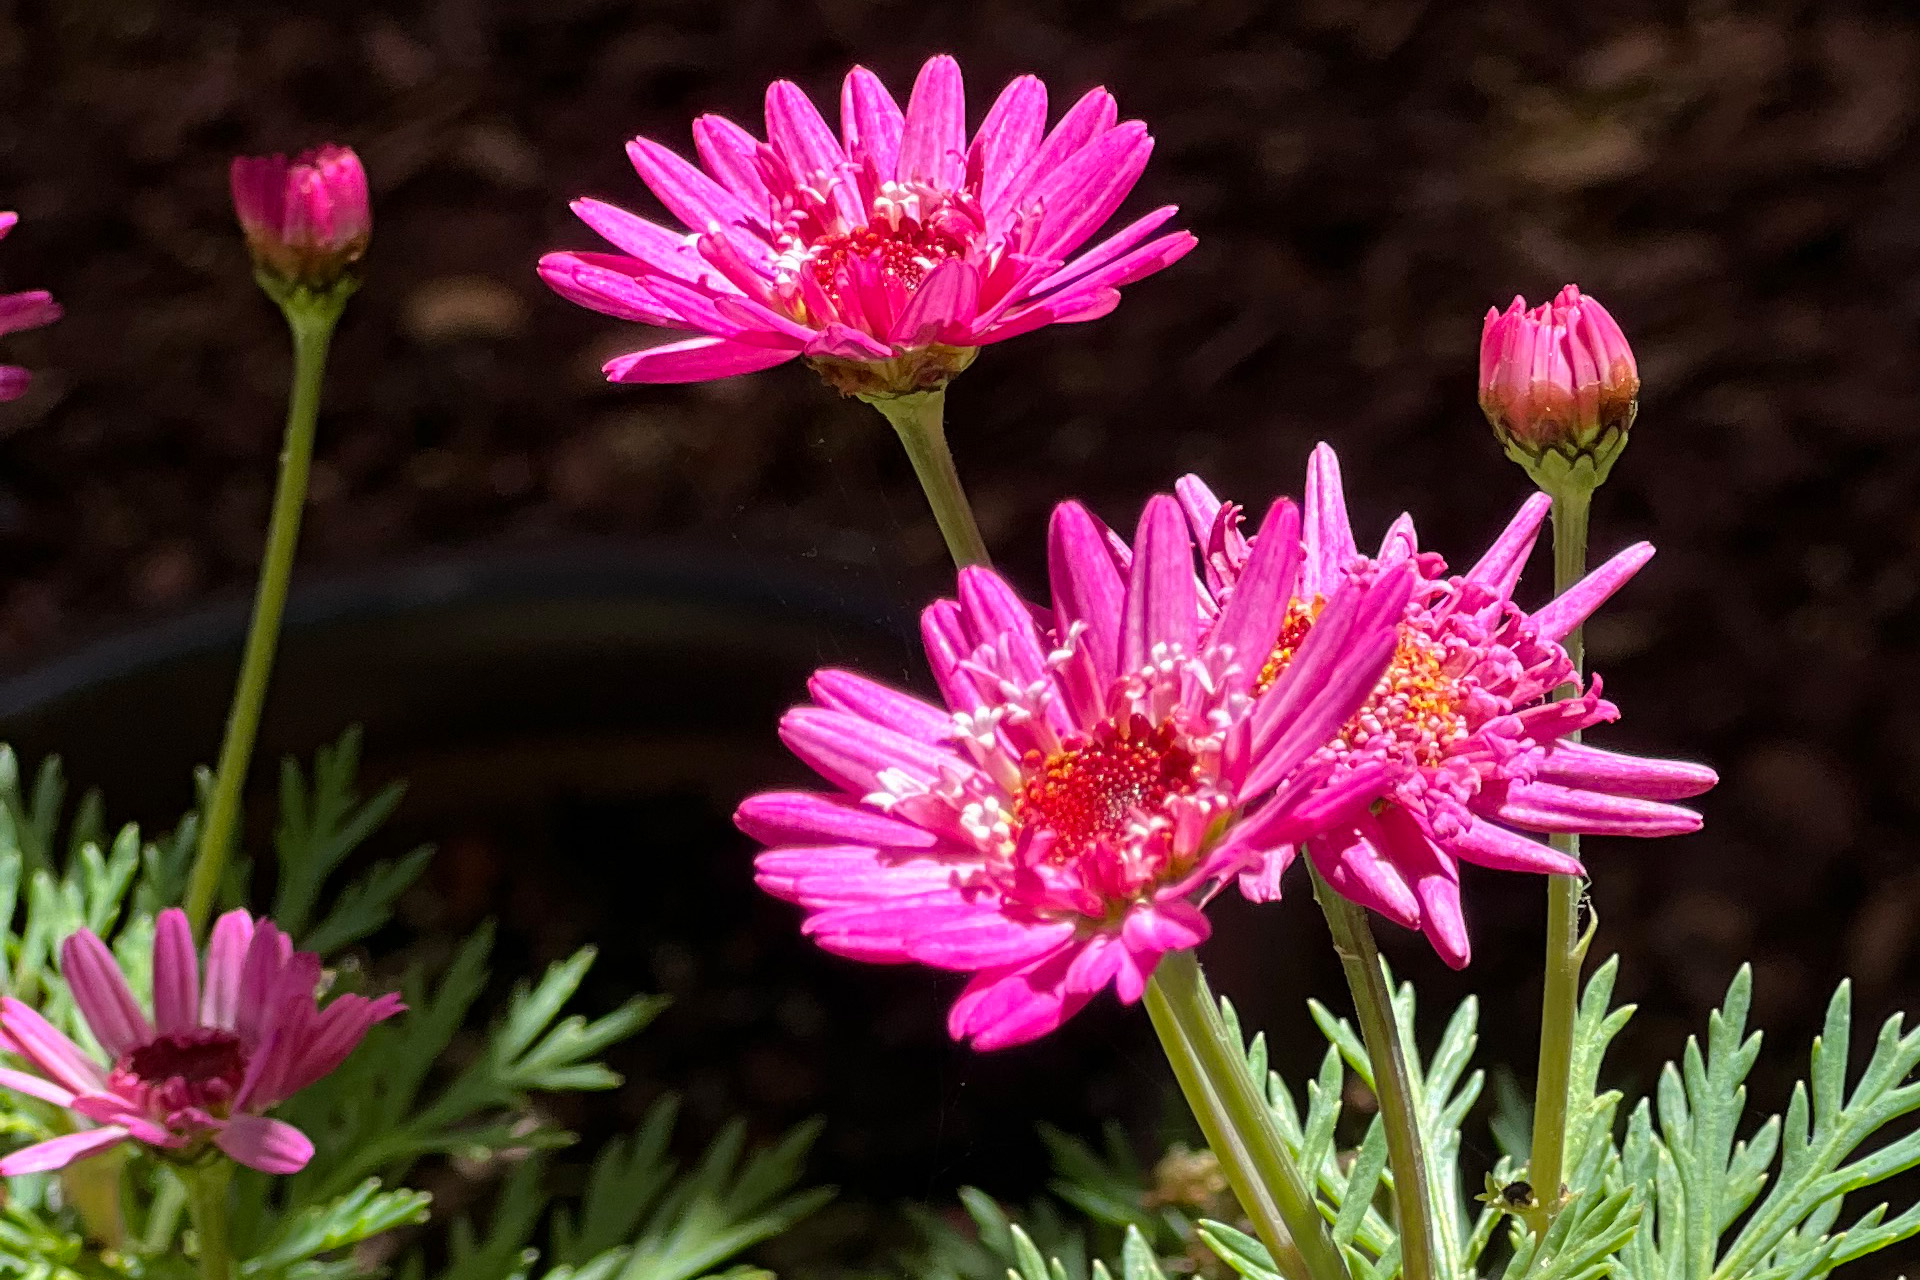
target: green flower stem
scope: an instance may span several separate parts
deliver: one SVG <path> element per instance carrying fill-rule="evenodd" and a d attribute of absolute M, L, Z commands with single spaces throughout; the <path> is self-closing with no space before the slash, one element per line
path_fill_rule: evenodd
<path fill-rule="evenodd" d="M 1228 1031 L 1192 951 L 1176 951 L 1163 957 L 1144 995 L 1148 1012 L 1183 1091 L 1235 1194 L 1282 1273 L 1317 1280 L 1350 1280 L 1347 1269 L 1303 1177 L 1284 1146 L 1264 1093 L 1265 1082 L 1255 1082 L 1247 1067 L 1242 1047 Z"/>
<path fill-rule="evenodd" d="M 227 1203 L 231 1167 L 225 1159 L 214 1158 L 186 1172 L 191 1215 L 196 1234 L 199 1267 L 203 1280 L 231 1280 L 233 1268 L 229 1237 Z"/>
<path fill-rule="evenodd" d="M 202 931 L 218 894 L 235 836 L 244 781 L 251 758 L 278 639 L 303 512 L 329 342 L 345 301 L 345 292 L 319 296 L 299 292 L 282 303 L 293 337 L 294 363 L 290 401 L 278 479 L 254 606 L 240 671 L 186 897 L 186 911 L 196 935 Z"/>
<path fill-rule="evenodd" d="M 902 442 L 957 567 L 990 565 L 990 558 L 951 457 L 943 426 L 945 389 L 899 395 L 862 397 L 885 416 Z"/>
<path fill-rule="evenodd" d="M 1380 1106 L 1394 1182 L 1394 1195 L 1404 1280 L 1431 1280 L 1433 1251 L 1432 1214 L 1420 1126 L 1414 1108 L 1410 1079 L 1389 989 L 1365 909 L 1344 898 L 1310 867 L 1315 897 L 1324 912 L 1353 997 L 1373 1075 L 1373 1087 Z"/>
<path fill-rule="evenodd" d="M 1579 930 L 1580 904 L 1585 884 L 1581 876 L 1549 876 L 1546 956 L 1540 1047 L 1529 1176 L 1542 1208 L 1527 1218 L 1536 1236 L 1543 1235 L 1559 1207 L 1565 1172 L 1567 1114 L 1580 976 L 1587 945 Z M 1592 488 L 1573 484 L 1553 492 L 1554 587 L 1556 596 L 1578 582 L 1585 572 Z M 1577 626 L 1563 642 L 1577 676 L 1584 667 L 1583 629 Z M 1552 847 L 1577 858 L 1580 838 L 1573 834 L 1551 836 Z M 1573 685 L 1556 690 L 1556 699 L 1573 695 Z"/>

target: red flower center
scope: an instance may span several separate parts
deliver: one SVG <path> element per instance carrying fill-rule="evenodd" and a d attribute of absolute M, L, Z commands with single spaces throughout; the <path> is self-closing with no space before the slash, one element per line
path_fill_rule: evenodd
<path fill-rule="evenodd" d="M 1195 790 L 1195 756 L 1183 746 L 1171 722 L 1153 726 L 1138 714 L 1120 723 L 1106 721 L 1089 737 L 1070 739 L 1062 749 L 1046 757 L 1031 751 L 1023 762 L 1027 780 L 1015 807 L 1022 824 L 1040 824 L 1057 838 L 1052 855 L 1058 862 L 1074 858 L 1097 844 L 1121 837 L 1135 812 L 1155 813 L 1170 797 Z"/>
<path fill-rule="evenodd" d="M 965 253 L 966 246 L 951 233 L 902 216 L 896 226 L 882 220 L 849 232 L 827 237 L 813 244 L 810 266 L 817 283 L 838 303 L 841 271 L 853 261 L 862 259 L 875 262 L 883 275 L 900 283 L 909 293 L 917 289 L 927 273 L 943 259 Z"/>
<path fill-rule="evenodd" d="M 153 1087 L 178 1080 L 192 1095 L 217 1095 L 222 1099 L 232 1096 L 244 1078 L 248 1061 L 238 1037 L 229 1032 L 209 1028 L 166 1034 L 129 1052 L 118 1069 L 137 1078 L 142 1083 Z"/>

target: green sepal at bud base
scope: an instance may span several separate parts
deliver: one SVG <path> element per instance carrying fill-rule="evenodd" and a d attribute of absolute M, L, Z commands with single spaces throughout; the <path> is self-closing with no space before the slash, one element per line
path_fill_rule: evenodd
<path fill-rule="evenodd" d="M 1507 456 L 1522 467 L 1540 490 L 1552 496 L 1565 497 L 1581 493 L 1591 493 L 1606 481 L 1614 464 L 1626 446 L 1629 432 L 1627 425 L 1605 428 L 1596 440 L 1584 447 L 1565 450 L 1555 448 L 1531 449 L 1517 439 L 1498 432 Z"/>
<path fill-rule="evenodd" d="M 344 275 L 325 287 L 315 288 L 293 282 L 264 267 L 255 269 L 254 278 L 261 288 L 280 308 L 293 328 L 321 326 L 331 329 L 337 322 L 349 298 L 358 291 L 361 281 L 356 275 Z"/>
<path fill-rule="evenodd" d="M 844 395 L 872 401 L 938 390 L 971 365 L 978 353 L 978 348 L 935 344 L 905 350 L 887 360 L 858 360 L 833 357 L 813 357 L 807 361 L 828 385 Z"/>

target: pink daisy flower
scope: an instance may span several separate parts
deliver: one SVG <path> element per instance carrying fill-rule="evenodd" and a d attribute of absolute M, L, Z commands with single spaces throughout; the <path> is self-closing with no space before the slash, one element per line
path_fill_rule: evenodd
<path fill-rule="evenodd" d="M 939 55 L 923 65 L 904 112 L 877 76 L 858 66 L 843 81 L 838 137 L 798 86 L 779 80 L 766 90 L 766 142 L 719 115 L 702 116 L 692 127 L 702 169 L 646 137 L 629 143 L 628 154 L 645 184 L 688 231 L 660 225 L 593 199 L 577 200 L 573 210 L 619 253 L 549 253 L 539 267 L 549 285 L 573 302 L 617 317 L 701 335 L 616 357 L 605 369 L 614 381 L 666 383 L 696 381 L 761 370 L 800 356 L 833 361 L 874 362 L 949 347 L 930 377 L 940 384 L 979 347 L 1051 324 L 1094 320 L 1116 307 L 1119 288 L 1172 264 L 1196 243 L 1187 232 L 1153 235 L 1176 211 L 1158 208 L 1076 257 L 1076 250 L 1114 214 L 1144 170 L 1153 142 L 1141 121 L 1118 122 L 1114 98 L 1103 89 L 1090 90 L 1047 132 L 1048 91 L 1038 79 L 1025 75 L 1008 84 L 969 141 L 961 70 L 953 58 Z"/>
<path fill-rule="evenodd" d="M 1551 451 L 1570 457 L 1599 452 L 1609 467 L 1635 418 L 1640 384 L 1635 357 L 1622 330 L 1600 302 L 1569 283 L 1549 302 L 1528 310 L 1524 297 L 1516 296 L 1505 313 L 1491 308 L 1484 319 L 1479 362 L 1479 402 L 1501 440 L 1529 458 Z M 1603 466 L 1595 483 L 1606 479 Z"/>
<path fill-rule="evenodd" d="M 1033 609 L 990 569 L 962 569 L 956 600 L 937 601 L 922 617 L 927 652 L 946 706 L 940 708 L 846 671 L 820 671 L 810 685 L 815 704 L 790 711 L 780 730 L 787 746 L 837 788 L 831 793 L 769 793 L 746 800 L 735 820 L 768 848 L 756 862 L 761 887 L 808 910 L 804 930 L 829 952 L 878 963 L 917 962 L 974 975 L 949 1015 L 949 1031 L 981 1050 L 1017 1044 L 1052 1031 L 1108 985 L 1126 1002 L 1137 1001 L 1162 954 L 1198 945 L 1210 930 L 1198 903 L 1262 851 L 1330 823 L 1347 822 L 1378 793 L 1385 770 L 1307 764 L 1380 678 L 1413 577 L 1399 566 L 1333 590 L 1311 638 L 1287 671 L 1260 689 L 1232 657 L 1254 636 L 1263 654 L 1297 590 L 1299 513 L 1289 502 L 1276 502 L 1232 598 L 1215 612 L 1196 579 L 1192 545 L 1178 504 L 1162 495 L 1148 503 L 1130 549 L 1075 502 L 1056 508 L 1049 541 L 1052 611 Z"/>
<path fill-rule="evenodd" d="M 209 940 L 203 978 L 185 912 L 172 908 L 157 917 L 154 940 L 152 1018 L 139 1006 L 106 945 L 91 931 L 76 932 L 62 944 L 62 971 L 76 1005 L 110 1062 L 101 1064 L 29 1006 L 11 997 L 0 998 L 0 1048 L 25 1060 L 31 1071 L 0 1067 L 0 1086 L 70 1110 L 95 1125 L 30 1146 L 0 1159 L 0 1177 L 53 1170 L 131 1139 L 178 1159 L 194 1159 L 210 1144 L 242 1164 L 276 1175 L 297 1172 L 311 1159 L 313 1145 L 297 1128 L 261 1114 L 339 1067 L 374 1024 L 404 1010 L 398 996 L 340 995 L 321 1010 L 316 999 L 323 977 L 317 954 L 295 951 L 287 934 L 239 909 L 218 919 Z"/>
<path fill-rule="evenodd" d="M 0 336 L 46 326 L 60 318 L 62 310 L 48 292 L 36 290 L 0 295 Z M 0 365 L 0 402 L 16 401 L 27 392 L 31 378 L 29 371 L 18 366 Z M 0 240 L 9 234 L 18 223 L 18 214 L 4 211 L 0 216 Z"/>
<path fill-rule="evenodd" d="M 1547 702 L 1553 689 L 1578 679 L 1560 641 L 1651 559 L 1653 548 L 1642 542 L 1622 551 L 1555 600 L 1530 613 L 1511 598 L 1551 500 L 1536 493 L 1476 565 L 1463 575 L 1448 575 L 1440 556 L 1419 551 L 1410 517 L 1396 520 L 1375 557 L 1360 555 L 1349 523 L 1336 455 L 1322 443 L 1309 463 L 1299 582 L 1281 627 L 1255 642 L 1264 661 L 1254 687 L 1284 675 L 1325 618 L 1322 602 L 1352 579 L 1411 565 L 1418 575 L 1386 673 L 1358 711 L 1319 754 L 1336 778 L 1352 770 L 1385 770 L 1389 779 L 1382 801 L 1299 842 L 1278 844 L 1239 880 L 1244 893 L 1257 901 L 1278 897 L 1278 881 L 1300 847 L 1335 890 L 1398 923 L 1424 931 L 1442 958 L 1457 969 L 1471 957 L 1460 892 L 1460 862 L 1513 871 L 1583 874 L 1581 863 L 1524 833 L 1659 836 L 1696 831 L 1700 815 L 1668 802 L 1700 794 L 1718 780 L 1705 765 L 1621 755 L 1566 740 L 1569 734 L 1618 717 L 1597 676 L 1571 699 Z M 1239 534 L 1239 512 L 1190 475 L 1177 486 L 1185 509 L 1205 548 L 1207 586 L 1230 609 L 1268 534 L 1249 541 Z"/>

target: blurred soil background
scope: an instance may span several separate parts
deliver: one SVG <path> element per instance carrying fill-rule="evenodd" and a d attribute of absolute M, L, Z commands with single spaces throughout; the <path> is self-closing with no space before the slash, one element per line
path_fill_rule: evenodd
<path fill-rule="evenodd" d="M 534 557 L 655 544 L 885 602 L 895 636 L 948 580 L 940 539 L 881 420 L 795 366 L 703 387 L 608 387 L 600 361 L 653 339 L 549 296 L 531 270 L 541 250 L 595 245 L 565 205 L 585 193 L 657 214 L 621 151 L 640 132 L 689 151 L 688 121 L 711 110 L 757 125 L 763 85 L 790 76 L 825 103 L 856 60 L 904 91 L 925 54 L 951 50 L 968 71 L 973 120 L 1010 75 L 1036 71 L 1064 103 L 1102 83 L 1159 141 L 1129 210 L 1176 201 L 1201 247 L 1094 325 L 1051 329 L 987 351 L 949 396 L 952 445 L 1003 567 L 1038 590 L 1047 509 L 1072 494 L 1128 527 L 1144 495 L 1192 469 L 1249 505 L 1294 490 L 1316 439 L 1340 448 L 1363 538 L 1411 509 L 1428 543 L 1466 565 L 1527 492 L 1474 408 L 1475 347 L 1486 307 L 1576 281 L 1608 304 L 1634 342 L 1646 384 L 1639 426 L 1595 513 L 1596 556 L 1649 537 L 1661 555 L 1589 630 L 1589 654 L 1626 719 L 1597 741 L 1711 760 L 1723 773 L 1702 834 L 1653 847 L 1593 841 L 1601 950 L 1624 953 L 1622 993 L 1642 1006 L 1614 1059 L 1619 1082 L 1645 1088 L 1749 957 L 1768 1046 L 1754 1101 L 1779 1107 L 1837 978 L 1851 972 L 1863 1025 L 1920 997 L 1920 685 L 1915 682 L 1920 486 L 1920 19 L 1905 5 L 1364 0 L 1021 3 L 513 0 L 276 4 L 25 0 L 0 6 L 0 202 L 24 219 L 0 251 L 6 288 L 49 288 L 68 310 L 57 327 L 7 340 L 6 356 L 39 371 L 31 397 L 0 412 L 0 665 L 18 676 L 94 641 L 244 598 L 256 569 L 284 403 L 285 336 L 250 276 L 226 198 L 228 157 L 339 140 L 361 150 L 376 192 L 374 247 L 336 347 L 302 552 L 303 581 L 498 551 Z M 943 1041 L 939 976 L 860 969 L 807 951 L 788 908 L 755 897 L 725 814 L 740 793 L 799 776 L 772 747 L 770 705 L 720 775 L 625 799 L 554 782 L 541 800 L 510 811 L 403 810 L 396 835 L 442 843 L 433 883 L 408 909 L 427 934 L 502 917 L 506 965 L 540 963 L 585 940 L 607 947 L 600 1000 L 637 985 L 681 1000 L 624 1060 L 629 1088 L 566 1117 L 591 1132 L 637 1115 L 662 1088 L 687 1091 L 694 1135 L 741 1111 L 764 1133 L 818 1111 L 830 1120 L 816 1167 L 861 1206 L 909 1195 L 944 1201 L 963 1180 L 1019 1200 L 1045 1181 L 1034 1119 L 1089 1133 L 1107 1115 L 1149 1130 L 1161 1112 L 1161 1071 L 1138 1013 L 1097 1009 L 1043 1047 L 979 1060 Z M 1462 978 L 1401 937 L 1390 952 L 1424 986 L 1430 1023 L 1474 984 L 1495 1009 L 1481 1056 L 1530 1077 L 1541 892 L 1536 881 L 1481 872 L 1468 885 L 1477 959 Z M 1303 892 L 1268 913 L 1228 911 L 1209 966 L 1298 1067 L 1317 1058 L 1303 995 L 1344 995 Z M 310 750 L 320 736 L 271 732 L 269 747 Z M 889 678 L 921 678 L 904 639 Z M 798 697 L 801 662 L 768 701 Z"/>

